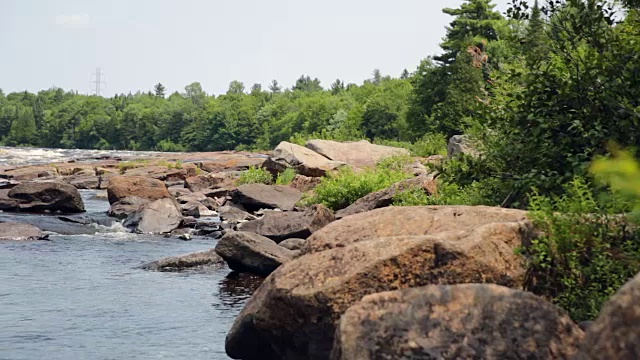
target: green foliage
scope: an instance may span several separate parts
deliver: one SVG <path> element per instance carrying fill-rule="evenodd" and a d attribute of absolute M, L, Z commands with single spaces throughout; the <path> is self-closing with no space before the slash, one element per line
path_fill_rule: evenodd
<path fill-rule="evenodd" d="M 640 271 L 640 241 L 636 227 L 628 227 L 625 217 L 620 215 L 611 215 L 608 204 L 599 203 L 598 198 L 584 180 L 578 178 L 565 186 L 566 194 L 555 199 L 535 194 L 530 198 L 531 210 L 530 215 L 536 226 L 543 234 L 532 242 L 531 246 L 522 252 L 530 261 L 526 289 L 549 299 L 569 312 L 572 318 L 577 321 L 592 319 L 597 316 L 604 302 L 630 278 Z"/>
<path fill-rule="evenodd" d="M 251 167 L 247 170 L 243 171 L 240 175 L 238 182 L 237 181 L 238 185 L 259 183 L 268 185 L 273 183 L 273 177 L 271 173 L 267 170 L 263 168 L 255 167 Z"/>
<path fill-rule="evenodd" d="M 162 140 L 157 144 L 156 149 L 157 151 L 168 152 L 184 152 L 185 148 L 181 144 L 177 144 L 168 139 L 164 139 L 166 140 Z"/>
<path fill-rule="evenodd" d="M 142 159 L 136 159 L 136 160 L 121 162 L 118 165 L 118 167 L 120 174 L 125 174 L 127 170 L 142 167 L 148 164 L 150 160 Z"/>
<path fill-rule="evenodd" d="M 424 189 L 417 187 L 411 188 L 395 195 L 393 203 L 397 206 L 415 206 L 438 205 L 492 205 L 493 199 L 492 200 L 493 190 L 497 184 L 487 181 L 483 182 L 473 182 L 466 186 L 460 186 L 454 183 L 442 182 L 438 183 L 438 189 L 436 194 L 430 195 L 425 192 Z"/>
<path fill-rule="evenodd" d="M 282 172 L 277 175 L 276 182 L 277 185 L 289 185 L 294 179 L 296 175 L 296 173 L 295 169 L 291 168 L 287 168 Z"/>
<path fill-rule="evenodd" d="M 308 204 L 320 203 L 334 210 L 338 210 L 346 207 L 365 195 L 388 187 L 397 182 L 411 177 L 412 175 L 405 173 L 403 169 L 406 164 L 406 158 L 389 158 L 384 160 L 374 168 L 370 168 L 356 172 L 352 169 L 347 167 L 341 169 L 336 173 L 323 178 L 321 182 L 314 190 L 314 195 L 305 202 Z"/>

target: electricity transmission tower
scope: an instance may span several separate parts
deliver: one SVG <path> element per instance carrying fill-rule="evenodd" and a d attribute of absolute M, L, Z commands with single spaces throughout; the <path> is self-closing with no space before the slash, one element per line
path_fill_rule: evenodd
<path fill-rule="evenodd" d="M 95 79 L 91 81 L 93 89 L 95 95 L 100 96 L 101 94 L 101 85 L 106 85 L 106 82 L 102 81 L 104 73 L 103 75 L 99 66 L 96 70 L 96 72 L 92 74 L 92 78 Z"/>

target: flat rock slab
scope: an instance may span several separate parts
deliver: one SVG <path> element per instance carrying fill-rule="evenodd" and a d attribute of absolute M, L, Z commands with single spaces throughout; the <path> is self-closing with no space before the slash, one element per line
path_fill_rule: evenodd
<path fill-rule="evenodd" d="M 32 225 L 14 222 L 4 222 L 0 224 L 0 241 L 25 241 L 42 240 L 47 238 L 40 229 Z"/>
<path fill-rule="evenodd" d="M 116 176 L 111 178 L 107 190 L 109 203 L 113 204 L 126 197 L 133 197 L 133 196 L 153 201 L 164 198 L 172 198 L 164 182 L 160 180 L 138 176 Z"/>
<path fill-rule="evenodd" d="M 205 251 L 197 252 L 182 255 L 163 258 L 143 265 L 140 267 L 143 269 L 152 271 L 171 272 L 177 272 L 211 266 L 219 266 L 224 264 L 224 260 L 220 256 L 216 254 L 214 249 Z"/>
<path fill-rule="evenodd" d="M 342 317 L 336 334 L 331 360 L 416 359 L 568 359 L 576 353 L 584 334 L 564 310 L 530 293 L 490 284 L 464 284 L 449 286 L 430 286 L 368 295 L 347 310 Z"/>
<path fill-rule="evenodd" d="M 356 142 L 339 142 L 328 140 L 309 140 L 305 146 L 319 154 L 320 154 L 331 160 L 342 162 L 355 167 L 359 167 L 372 166 L 384 158 L 395 156 L 410 156 L 410 152 L 406 149 L 380 145 L 372 144 L 368 140 L 363 140 Z"/>
<path fill-rule="evenodd" d="M 293 209 L 295 205 L 302 197 L 302 193 L 292 188 L 285 186 L 257 184 L 245 184 L 240 186 L 234 191 L 232 196 L 234 203 L 240 204 L 250 211 L 256 211 L 262 209 L 279 209 L 287 211 Z"/>

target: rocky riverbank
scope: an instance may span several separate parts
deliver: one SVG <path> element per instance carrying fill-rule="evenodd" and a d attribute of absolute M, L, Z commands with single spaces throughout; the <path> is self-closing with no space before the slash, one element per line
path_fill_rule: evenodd
<path fill-rule="evenodd" d="M 420 188 L 428 195 L 438 192 L 436 180 L 426 164 L 440 159 L 418 159 L 406 170 L 410 178 L 364 197 L 335 213 L 323 205 L 301 206 L 299 201 L 325 176 L 344 167 L 363 169 L 391 156 L 409 156 L 406 150 L 363 142 L 343 143 L 315 139 L 303 146 L 282 142 L 270 155 L 239 152 L 149 155 L 136 159 L 87 159 L 30 166 L 4 166 L 0 171 L 0 204 L 4 211 L 63 213 L 83 212 L 83 205 L 76 189 L 104 189 L 110 204 L 109 215 L 134 232 L 160 234 L 188 240 L 195 235 L 219 239 L 213 250 L 163 259 L 141 266 L 146 270 L 171 271 L 227 266 L 236 273 L 246 273 L 266 277 L 237 318 L 226 339 L 226 354 L 236 359 L 509 359 L 630 358 L 639 353 L 640 278 L 634 279 L 611 299 L 599 318 L 585 332 L 561 309 L 523 289 L 528 261 L 518 251 L 529 246 L 538 234 L 525 211 L 481 206 L 443 206 L 391 207 L 394 194 L 408 188 Z M 262 167 L 275 176 L 291 167 L 298 173 L 291 185 L 236 184 L 241 172 L 251 167 Z M 15 231 L 0 239 L 35 240 L 45 237 L 32 227 L 24 227 L 25 234 Z"/>

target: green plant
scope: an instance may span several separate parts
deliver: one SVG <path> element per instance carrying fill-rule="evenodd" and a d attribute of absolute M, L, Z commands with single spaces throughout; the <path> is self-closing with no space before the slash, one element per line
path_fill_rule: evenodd
<path fill-rule="evenodd" d="M 271 173 L 267 170 L 263 168 L 251 167 L 247 170 L 243 171 L 240 175 L 238 182 L 239 185 L 244 184 L 251 184 L 255 183 L 268 184 L 273 184 L 273 177 Z"/>
<path fill-rule="evenodd" d="M 439 133 L 427 133 L 419 140 L 414 143 L 411 148 L 412 154 L 415 156 L 427 157 L 433 155 L 447 155 L 447 139 L 445 134 Z"/>
<path fill-rule="evenodd" d="M 148 164 L 149 161 L 145 159 L 134 159 L 136 160 L 122 162 L 118 164 L 118 167 L 120 174 L 125 174 L 127 170 L 135 168 L 143 167 L 144 165 Z"/>
<path fill-rule="evenodd" d="M 531 196 L 530 203 L 531 209 L 530 216 L 542 235 L 535 239 L 529 247 L 522 249 L 524 254 L 529 260 L 529 267 L 526 280 L 526 289 L 547 298 L 568 311 L 572 318 L 577 321 L 592 319 L 597 316 L 603 303 L 620 287 L 640 270 L 640 240 L 636 229 L 627 225 L 627 217 L 609 213 L 607 204 L 601 204 L 591 187 L 582 178 L 577 178 L 565 187 L 565 195 L 557 198 L 551 198 L 535 194 Z"/>
<path fill-rule="evenodd" d="M 314 190 L 315 194 L 308 199 L 306 203 L 321 203 L 334 210 L 345 208 L 360 198 L 370 193 L 386 188 L 395 183 L 413 176 L 402 171 L 403 163 L 399 158 L 390 158 L 382 161 L 377 167 L 365 169 L 357 172 L 350 168 L 342 168 L 336 173 L 323 178 L 321 182 Z"/>
<path fill-rule="evenodd" d="M 487 180 L 483 182 L 474 182 L 466 186 L 462 187 L 454 183 L 444 182 L 438 183 L 438 188 L 436 194 L 430 195 L 425 192 L 422 188 L 418 187 L 411 188 L 394 195 L 393 204 L 397 206 L 414 206 L 437 205 L 491 205 L 492 200 L 490 195 L 492 192 L 493 184 Z"/>
<path fill-rule="evenodd" d="M 279 173 L 276 179 L 276 184 L 279 185 L 288 185 L 292 182 L 296 175 L 296 170 L 292 168 L 288 168 L 283 171 L 283 172 Z"/>

